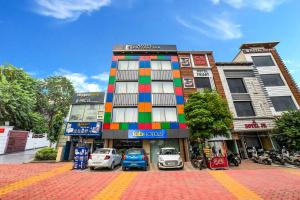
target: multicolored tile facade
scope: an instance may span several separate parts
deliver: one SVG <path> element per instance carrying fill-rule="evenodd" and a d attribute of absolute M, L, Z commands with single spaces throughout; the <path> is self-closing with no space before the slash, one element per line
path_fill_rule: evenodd
<path fill-rule="evenodd" d="M 178 57 L 171 55 L 122 55 L 118 56 L 113 56 L 112 59 L 109 81 L 107 92 L 105 110 L 103 129 L 119 130 L 138 129 L 183 129 L 187 128 L 185 121 L 184 110 L 184 101 L 181 76 L 180 75 Z M 110 120 L 112 120 L 113 98 L 116 79 L 116 73 L 119 60 L 139 60 L 139 81 L 138 108 L 138 123 L 115 123 Z M 176 96 L 177 106 L 178 122 L 152 122 L 152 118 L 151 87 L 151 60 L 167 60 L 171 61 L 172 68 L 173 74 L 173 82 Z"/>

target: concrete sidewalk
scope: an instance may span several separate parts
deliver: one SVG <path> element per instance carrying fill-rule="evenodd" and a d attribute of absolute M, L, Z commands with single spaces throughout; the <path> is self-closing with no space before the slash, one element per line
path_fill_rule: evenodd
<path fill-rule="evenodd" d="M 32 160 L 33 160 L 35 153 L 39 150 L 37 149 L 32 149 L 34 150 L 29 150 L 21 152 L 14 153 L 8 154 L 0 155 L 0 164 L 6 164 L 10 163 L 19 164 L 29 162 Z"/>

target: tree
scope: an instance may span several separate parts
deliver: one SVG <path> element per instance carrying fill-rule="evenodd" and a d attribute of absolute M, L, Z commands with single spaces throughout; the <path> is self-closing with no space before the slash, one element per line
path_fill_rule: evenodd
<path fill-rule="evenodd" d="M 56 142 L 58 138 L 59 134 L 64 122 L 64 118 L 67 116 L 72 99 L 75 93 L 74 88 L 71 82 L 66 78 L 62 76 L 52 76 L 45 79 L 42 84 L 40 96 L 45 99 L 40 99 L 40 103 L 45 105 L 39 108 L 41 113 L 42 112 L 47 116 L 48 136 L 51 142 Z"/>
<path fill-rule="evenodd" d="M 274 131 L 274 136 L 280 145 L 285 146 L 289 149 L 292 150 L 300 150 L 300 110 L 293 110 L 295 111 L 290 111 L 283 113 L 281 117 L 277 118 L 275 121 L 276 127 Z"/>
<path fill-rule="evenodd" d="M 228 135 L 228 131 L 233 121 L 232 115 L 229 110 L 226 102 L 216 91 L 204 90 L 204 92 L 197 92 L 190 95 L 188 101 L 185 105 L 185 115 L 189 129 L 190 129 L 191 139 L 195 139 L 199 138 L 203 141 L 212 137 L 217 136 Z"/>

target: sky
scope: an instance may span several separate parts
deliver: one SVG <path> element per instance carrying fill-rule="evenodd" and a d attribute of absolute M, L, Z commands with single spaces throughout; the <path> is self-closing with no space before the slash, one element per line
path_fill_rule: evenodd
<path fill-rule="evenodd" d="M 277 49 L 289 70 L 298 84 L 300 84 L 300 23 L 299 0 L 0 0 L 0 65 L 9 63 L 22 68 L 33 76 L 39 78 L 43 78 L 53 75 L 63 75 L 70 79 L 78 92 L 93 91 L 102 91 L 106 89 L 111 60 L 113 44 L 176 44 L 179 50 L 213 50 L 216 61 L 231 61 L 237 53 L 241 44 L 247 42 L 280 41 Z"/>

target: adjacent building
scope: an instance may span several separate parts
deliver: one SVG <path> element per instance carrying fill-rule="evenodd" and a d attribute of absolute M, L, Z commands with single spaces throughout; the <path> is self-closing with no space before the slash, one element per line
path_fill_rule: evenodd
<path fill-rule="evenodd" d="M 149 155 L 150 161 L 154 163 L 157 162 L 157 153 L 160 147 L 169 146 L 176 147 L 184 159 L 188 159 L 188 145 L 187 138 L 189 137 L 188 130 L 185 123 L 184 108 L 184 101 L 179 62 L 177 54 L 177 49 L 175 45 L 118 45 L 113 48 L 113 54 L 105 107 L 105 112 L 102 137 L 105 141 L 105 147 L 113 147 L 120 150 L 132 147 L 143 147 Z"/>

